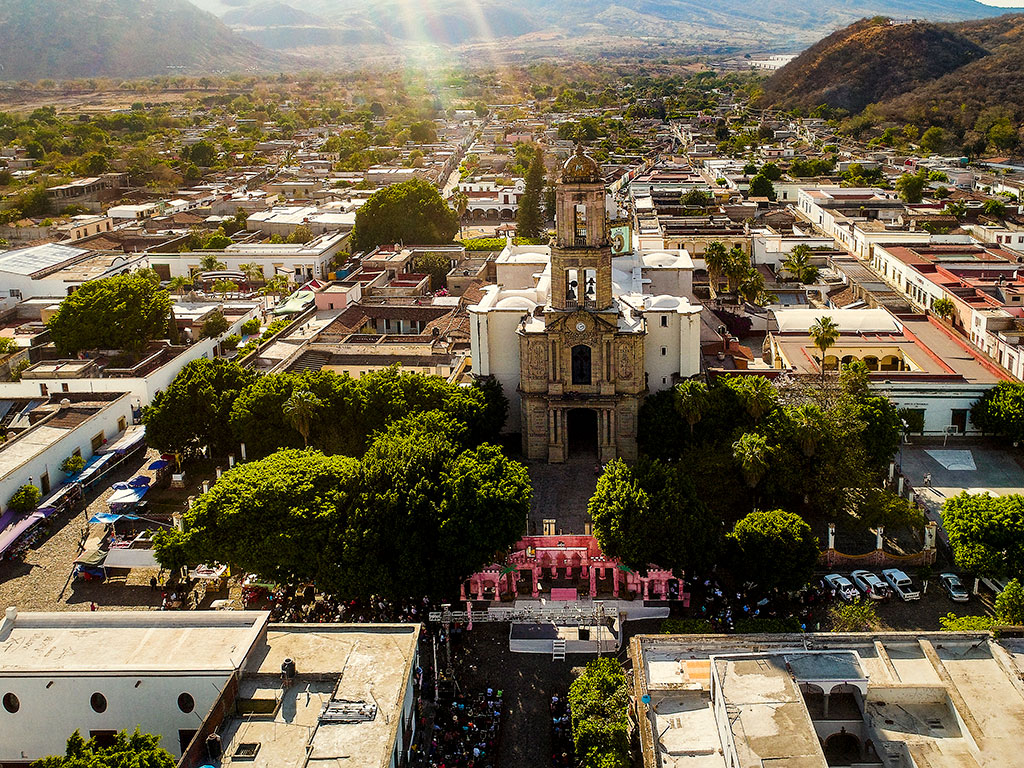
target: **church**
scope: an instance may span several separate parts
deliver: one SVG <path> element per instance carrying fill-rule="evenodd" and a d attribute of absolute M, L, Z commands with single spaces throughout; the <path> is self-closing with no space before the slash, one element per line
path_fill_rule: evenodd
<path fill-rule="evenodd" d="M 686 251 L 635 252 L 613 257 L 606 206 L 606 189 L 598 164 L 579 147 L 564 165 L 556 186 L 556 234 L 550 246 L 506 246 L 495 262 L 496 284 L 485 287 L 480 303 L 469 308 L 474 373 L 498 379 L 511 405 L 506 430 L 521 433 L 525 458 L 560 463 L 576 456 L 594 456 L 602 464 L 615 458 L 636 459 L 638 408 L 647 394 L 667 388 L 700 372 L 700 303 L 691 303 L 693 263 Z"/>

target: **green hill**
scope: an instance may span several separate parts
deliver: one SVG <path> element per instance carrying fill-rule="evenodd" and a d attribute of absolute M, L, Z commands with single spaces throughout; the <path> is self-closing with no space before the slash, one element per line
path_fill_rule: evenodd
<path fill-rule="evenodd" d="M 927 23 L 891 24 L 884 19 L 860 21 L 832 34 L 810 47 L 766 81 L 761 102 L 774 107 L 810 110 L 822 104 L 852 113 L 859 112 L 869 104 L 894 98 L 936 80 L 988 55 L 985 48 L 955 30 L 958 25 L 939 25 Z"/>
<path fill-rule="evenodd" d="M 227 28 L 221 21 L 184 0 L 5 0 L 0 6 L 0 80 L 62 79 L 101 76 L 132 77 L 191 72 L 258 70 L 276 71 L 292 63 L 288 57 L 269 52 Z"/>

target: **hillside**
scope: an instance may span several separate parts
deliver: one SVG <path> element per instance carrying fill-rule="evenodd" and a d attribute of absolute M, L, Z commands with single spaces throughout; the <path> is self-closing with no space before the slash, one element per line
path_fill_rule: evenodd
<path fill-rule="evenodd" d="M 200 10 L 185 0 L 76 0 L 4 0 L 0 6 L 0 80 L 62 79 L 104 76 L 148 76 L 174 73 L 255 70 L 278 70 L 293 63 L 288 57 L 268 51 L 232 31 L 217 18 Z"/>
<path fill-rule="evenodd" d="M 1014 127 L 1024 121 L 1024 14 L 1013 14 L 991 19 L 942 24 L 919 23 L 893 26 L 863 20 L 833 34 L 812 46 L 766 81 L 757 106 L 811 110 L 822 104 L 857 115 L 870 105 L 856 120 L 859 127 L 888 123 L 943 127 L 951 132 L 949 147 L 982 152 L 986 144 L 984 135 L 995 119 L 1007 118 Z"/>
<path fill-rule="evenodd" d="M 951 28 L 928 23 L 890 25 L 885 22 L 863 20 L 832 34 L 810 47 L 768 80 L 764 86 L 763 103 L 788 109 L 799 107 L 809 111 L 822 103 L 855 114 L 871 103 L 887 100 L 931 82 L 989 54 L 986 49 Z"/>
<path fill-rule="evenodd" d="M 348 60 L 364 55 L 368 46 L 388 39 L 395 55 L 418 46 L 455 48 L 493 44 L 491 54 L 544 55 L 587 50 L 649 52 L 659 49 L 720 53 L 763 50 L 798 50 L 840 26 L 877 14 L 945 21 L 981 18 L 1005 11 L 970 0 L 779 0 L 771 3 L 753 3 L 748 0 L 575 0 L 569 3 L 552 3 L 547 0 L 380 0 L 273 0 L 274 13 L 266 13 L 267 0 L 193 0 L 196 4 L 219 15 L 242 35 L 282 50 L 298 50 L 339 38 L 356 45 L 333 53 Z M 281 6 L 292 7 L 316 19 L 295 22 Z M 351 34 L 355 29 L 368 36 L 364 45 Z"/>
<path fill-rule="evenodd" d="M 1012 15 L 996 19 L 950 25 L 959 34 L 986 48 L 988 55 L 906 93 L 878 104 L 874 111 L 881 117 L 923 125 L 927 124 L 940 125 L 960 133 L 971 130 L 978 115 L 986 110 L 996 109 L 1005 112 L 1017 123 L 1024 122 L 1024 15 Z"/>

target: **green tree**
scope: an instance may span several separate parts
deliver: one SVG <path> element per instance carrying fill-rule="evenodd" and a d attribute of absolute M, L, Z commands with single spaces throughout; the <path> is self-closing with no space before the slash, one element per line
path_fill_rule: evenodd
<path fill-rule="evenodd" d="M 172 301 L 167 291 L 154 286 L 146 276 L 134 272 L 84 283 L 79 289 L 62 301 L 58 310 L 47 323 L 53 342 L 63 354 L 74 355 L 83 350 L 102 349 L 128 350 L 137 353 L 152 339 L 159 337 L 166 329 Z"/>
<path fill-rule="evenodd" d="M 748 197 L 762 197 L 774 201 L 777 199 L 777 194 L 771 180 L 766 176 L 761 173 L 759 173 L 751 178 L 748 194 Z"/>
<path fill-rule="evenodd" d="M 851 603 L 837 603 L 830 608 L 828 614 L 830 624 L 833 632 L 870 632 L 880 629 L 881 623 L 874 605 L 859 599 Z"/>
<path fill-rule="evenodd" d="M 821 382 L 824 386 L 825 374 L 825 359 L 827 351 L 834 346 L 840 335 L 839 327 L 832 318 L 827 316 L 821 316 L 809 329 L 809 334 L 815 346 L 821 353 L 820 364 Z"/>
<path fill-rule="evenodd" d="M 85 459 L 79 454 L 73 454 L 62 461 L 59 467 L 61 471 L 70 476 L 82 471 L 85 466 Z"/>
<path fill-rule="evenodd" d="M 718 241 L 712 241 L 707 246 L 704 255 L 704 259 L 709 277 L 713 286 L 717 288 L 725 272 L 726 267 L 729 262 L 729 254 L 724 244 Z"/>
<path fill-rule="evenodd" d="M 957 566 L 978 576 L 995 576 L 1024 577 L 1024 496 L 1016 495 L 994 497 L 987 493 L 970 495 L 965 492 L 945 500 L 942 510 L 943 526 L 948 536 Z"/>
<path fill-rule="evenodd" d="M 983 205 L 981 210 L 983 214 L 999 218 L 1003 218 L 1006 214 L 1006 206 L 1002 201 L 996 200 L 987 200 Z"/>
<path fill-rule="evenodd" d="M 7 504 L 7 509 L 21 513 L 28 513 L 34 511 L 38 506 L 41 496 L 40 490 L 30 483 L 22 486 L 12 495 Z"/>
<path fill-rule="evenodd" d="M 680 203 L 683 207 L 692 208 L 703 208 L 709 206 L 713 201 L 713 196 L 708 192 L 704 190 L 695 188 L 682 193 L 680 199 Z"/>
<path fill-rule="evenodd" d="M 914 174 L 906 173 L 902 174 L 896 181 L 895 186 L 902 200 L 911 204 L 921 202 L 926 183 L 927 183 L 926 171 Z"/>
<path fill-rule="evenodd" d="M 590 662 L 570 686 L 568 697 L 572 719 L 572 731 L 577 765 L 581 768 L 628 768 L 631 763 L 629 747 L 628 723 L 629 689 L 625 674 L 615 658 L 601 658 Z"/>
<path fill-rule="evenodd" d="M 303 244 L 308 242 L 313 239 L 313 234 L 310 228 L 305 225 L 300 225 L 288 235 L 287 242 L 291 244 Z"/>
<path fill-rule="evenodd" d="M 169 281 L 168 288 L 179 295 L 183 295 L 187 289 L 192 288 L 192 282 L 190 278 L 182 276 L 176 276 Z"/>
<path fill-rule="evenodd" d="M 206 167 L 211 167 L 217 159 L 217 151 L 213 144 L 205 140 L 201 140 L 190 147 L 183 155 L 193 163 L 201 168 Z"/>
<path fill-rule="evenodd" d="M 255 373 L 223 358 L 200 358 L 185 365 L 166 389 L 157 392 L 151 403 L 143 412 L 147 443 L 158 450 L 192 456 L 208 445 L 213 456 L 224 456 L 234 444 L 229 419 L 233 402 L 242 391 L 256 380 Z"/>
<path fill-rule="evenodd" d="M 996 618 L 989 616 L 957 616 L 951 612 L 939 619 L 940 626 L 943 631 L 954 632 L 967 632 L 990 631 L 996 623 Z"/>
<path fill-rule="evenodd" d="M 770 467 L 771 451 L 767 439 L 763 436 L 752 432 L 742 434 L 732 447 L 733 451 L 733 457 L 739 465 L 749 488 L 757 487 Z"/>
<path fill-rule="evenodd" d="M 949 142 L 949 133 L 944 129 L 937 126 L 932 126 L 925 131 L 920 138 L 919 145 L 925 152 L 937 154 L 943 151 L 947 146 Z"/>
<path fill-rule="evenodd" d="M 430 275 L 431 291 L 437 291 L 446 287 L 447 276 L 452 268 L 451 256 L 442 252 L 421 252 L 416 255 L 413 266 L 417 273 Z"/>
<path fill-rule="evenodd" d="M 1002 623 L 1017 626 L 1024 626 L 1024 587 L 1018 578 L 1012 578 L 996 598 L 995 607 L 997 620 Z"/>
<path fill-rule="evenodd" d="M 699 381 L 692 380 L 680 383 L 673 390 L 676 408 L 688 424 L 692 436 L 694 428 L 700 421 L 708 407 L 709 390 L 706 384 Z"/>
<path fill-rule="evenodd" d="M 0 356 L 4 356 L 18 351 L 19 347 L 17 343 L 10 337 L 0 337 Z"/>
<path fill-rule="evenodd" d="M 819 558 L 819 545 L 809 526 L 798 514 L 777 510 L 752 512 L 737 523 L 728 538 L 733 548 L 735 572 L 766 589 L 777 588 L 787 590 L 800 588 L 808 582 L 813 574 Z"/>
<path fill-rule="evenodd" d="M 763 165 L 760 170 L 759 173 L 764 176 L 772 182 L 777 181 L 783 176 L 782 171 L 774 162 L 768 162 Z"/>
<path fill-rule="evenodd" d="M 934 301 L 931 308 L 933 313 L 938 317 L 949 320 L 955 315 L 956 308 L 952 300 L 946 297 L 942 297 Z"/>
<path fill-rule="evenodd" d="M 309 436 L 312 423 L 318 414 L 324 407 L 324 403 L 309 390 L 298 389 L 293 391 L 282 407 L 283 414 L 292 427 L 301 434 L 306 448 L 309 444 Z"/>
<path fill-rule="evenodd" d="M 110 746 L 100 746 L 95 739 L 85 740 L 77 729 L 69 738 L 64 755 L 45 757 L 33 762 L 30 768 L 174 768 L 176 763 L 172 755 L 159 745 L 161 736 L 141 733 L 137 728 L 134 733 L 129 735 L 127 731 L 118 732 Z"/>
<path fill-rule="evenodd" d="M 229 322 L 222 312 L 218 309 L 213 311 L 203 322 L 201 333 L 201 338 L 215 338 L 225 333 L 230 326 Z"/>
<path fill-rule="evenodd" d="M 210 234 L 203 242 L 203 249 L 210 250 L 222 250 L 230 246 L 233 241 L 221 229 Z M 204 271 L 211 271 L 224 269 L 225 265 L 217 260 L 216 254 L 207 254 L 202 257 L 201 267 L 203 263 L 214 265 L 210 267 L 204 267 Z"/>
<path fill-rule="evenodd" d="M 682 469 L 661 462 L 642 458 L 633 468 L 618 459 L 607 464 L 588 505 L 588 512 L 594 524 L 594 533 L 604 553 L 643 573 L 651 565 L 679 572 L 703 571 L 711 566 L 720 542 L 719 524 L 708 508 L 699 498 Z"/>
<path fill-rule="evenodd" d="M 794 247 L 783 262 L 782 267 L 798 281 L 806 285 L 814 283 L 817 279 L 819 272 L 818 268 L 810 263 L 812 252 L 808 245 L 801 243 Z"/>
<path fill-rule="evenodd" d="M 362 460 L 310 451 L 285 450 L 231 469 L 185 513 L 182 532 L 163 532 L 156 541 L 156 557 L 165 567 L 218 560 L 278 582 L 315 581 L 321 588 L 347 595 L 383 595 L 389 597 L 447 593 L 469 574 L 490 563 L 521 536 L 529 507 L 530 487 L 525 467 L 504 457 L 494 445 L 462 450 L 452 436 L 461 426 L 440 414 L 430 413 L 393 423 L 386 431 L 377 435 Z"/>
<path fill-rule="evenodd" d="M 986 434 L 1004 437 L 1013 442 L 1024 442 L 1024 383 L 1009 381 L 1001 381 L 994 387 L 987 390 L 971 407 L 971 423 Z"/>
<path fill-rule="evenodd" d="M 517 235 L 521 237 L 534 238 L 540 237 L 544 233 L 543 194 L 546 177 L 543 152 L 540 148 L 536 147 L 526 176 L 524 193 L 520 198 L 517 215 Z"/>
<path fill-rule="evenodd" d="M 369 250 L 383 244 L 400 243 L 428 245 L 451 243 L 459 227 L 456 214 L 445 204 L 436 187 L 422 179 L 413 179 L 375 192 L 357 212 L 352 238 L 353 248 L 364 251 Z"/>

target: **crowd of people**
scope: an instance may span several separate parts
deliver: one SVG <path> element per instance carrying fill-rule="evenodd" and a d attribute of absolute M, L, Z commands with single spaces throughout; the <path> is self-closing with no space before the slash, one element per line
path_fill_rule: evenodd
<path fill-rule="evenodd" d="M 469 695 L 457 694 L 442 699 L 438 704 L 428 742 L 415 752 L 414 765 L 436 768 L 491 768 L 495 766 L 500 733 L 503 702 L 503 691 L 489 687 L 485 692 Z"/>
<path fill-rule="evenodd" d="M 571 722 L 571 717 L 567 695 L 555 695 L 551 696 L 550 707 L 550 713 L 552 728 L 552 768 L 571 768 L 574 762 L 573 758 L 574 750 Z"/>
<path fill-rule="evenodd" d="M 700 598 L 691 604 L 700 606 L 691 610 L 692 616 L 709 621 L 716 631 L 728 632 L 759 631 L 751 628 L 751 620 L 786 622 L 788 631 L 819 631 L 830 601 L 830 592 L 819 585 L 808 585 L 795 592 L 784 592 L 776 589 L 768 591 L 760 590 L 755 587 L 733 591 L 724 589 L 718 581 L 712 577 L 694 585 L 695 596 Z"/>
<path fill-rule="evenodd" d="M 254 591 L 243 595 L 243 601 L 248 605 L 258 605 L 265 598 L 273 622 L 304 623 L 329 623 L 334 622 L 357 623 L 411 623 L 426 622 L 428 614 L 433 608 L 429 598 L 410 598 L 403 600 L 387 600 L 383 598 L 357 599 L 344 600 L 316 591 L 312 584 L 300 587 L 282 586 L 262 595 Z"/>

